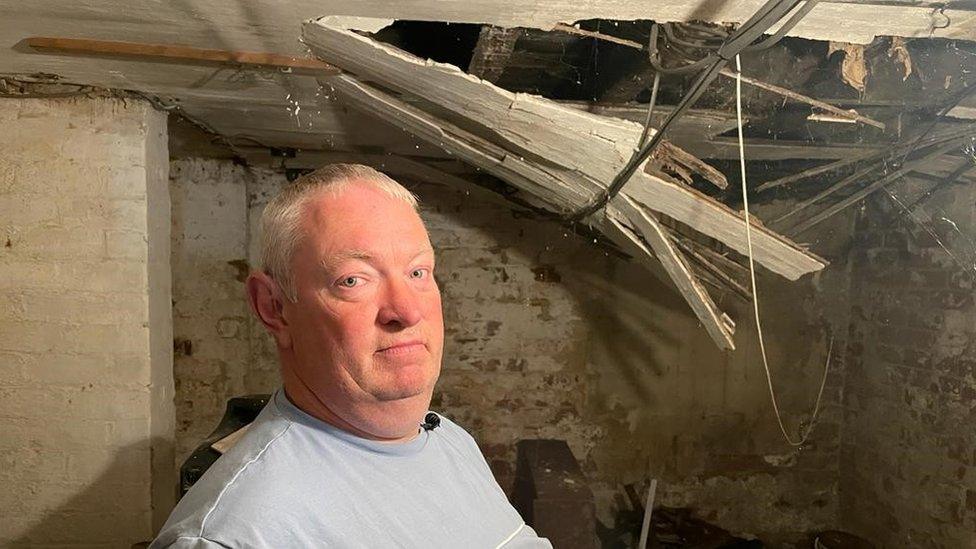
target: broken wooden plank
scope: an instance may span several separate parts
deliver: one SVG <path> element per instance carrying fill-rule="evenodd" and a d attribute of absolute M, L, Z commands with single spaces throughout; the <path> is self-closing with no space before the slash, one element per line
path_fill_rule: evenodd
<path fill-rule="evenodd" d="M 522 29 L 500 27 L 489 25 L 483 25 L 468 68 L 468 73 L 493 83 L 500 78 L 514 50 L 515 44 L 522 33 Z"/>
<path fill-rule="evenodd" d="M 651 209 L 688 225 L 697 231 L 716 239 L 743 255 L 749 255 L 745 232 L 745 221 L 741 214 L 732 210 L 723 204 L 693 189 L 638 172 L 634 174 L 629 185 L 625 189 L 625 193 Z M 769 269 L 790 280 L 795 280 L 804 274 L 822 269 L 827 264 L 825 260 L 801 248 L 787 238 L 765 227 L 753 215 L 751 219 L 754 259 Z M 786 249 L 795 250 L 798 254 L 780 253 Z M 695 223 L 686 223 L 687 218 Z"/>
<path fill-rule="evenodd" d="M 738 281 L 688 244 L 681 238 L 672 233 L 671 237 L 677 247 L 690 259 L 700 266 L 703 271 L 706 272 L 717 280 L 722 288 L 731 290 L 738 295 L 747 301 L 751 301 L 752 297 L 751 291 Z"/>
<path fill-rule="evenodd" d="M 658 166 L 665 172 L 676 172 L 688 185 L 694 181 L 691 175 L 696 173 L 700 175 L 707 181 L 713 184 L 720 189 L 725 190 L 728 186 L 727 178 L 718 170 L 678 147 L 664 140 L 655 151 L 650 161 L 645 168 L 645 172 L 652 174 Z"/>
<path fill-rule="evenodd" d="M 549 186 L 549 197 L 559 197 L 558 207 L 581 207 L 603 190 L 630 157 L 640 136 L 642 125 L 573 110 L 542 98 L 524 94 L 514 94 L 473 77 L 450 65 L 423 60 L 355 33 L 328 26 L 328 18 L 304 25 L 304 40 L 317 54 L 360 77 L 380 83 L 387 88 L 423 99 L 431 104 L 431 109 L 452 114 L 451 125 L 471 136 L 477 136 L 493 146 L 495 161 L 504 163 L 513 172 L 524 170 L 518 176 L 533 183 L 538 195 Z M 626 193 L 638 202 L 723 242 L 741 253 L 747 252 L 744 222 L 736 212 L 686 187 L 638 171 Z M 822 269 L 826 262 L 756 223 L 753 238 L 756 261 L 792 281 L 806 273 Z M 443 132 L 436 125 L 423 129 L 427 137 L 434 136 L 435 144 Z M 380 105 L 390 102 L 367 90 L 360 90 Z M 521 188 L 527 184 L 523 181 L 515 185 Z"/>
<path fill-rule="evenodd" d="M 338 75 L 323 80 L 324 84 L 341 95 L 350 106 L 359 110 L 381 116 L 427 142 L 437 145 L 464 162 L 480 168 L 545 201 L 549 209 L 557 213 L 572 211 L 576 203 L 584 199 L 579 190 L 554 177 L 543 170 L 515 157 L 484 139 L 424 112 L 418 108 L 364 83 L 349 75 Z"/>
<path fill-rule="evenodd" d="M 31 37 L 24 40 L 26 45 L 40 51 L 84 55 L 96 55 L 186 63 L 222 64 L 248 67 L 282 69 L 298 73 L 320 74 L 338 74 L 339 69 L 318 59 L 298 57 L 274 53 L 220 50 L 168 44 L 160 44 L 53 37 Z"/>
<path fill-rule="evenodd" d="M 696 119 L 694 112 L 683 115 L 675 123 L 680 127 L 669 130 L 669 138 L 660 144 L 658 154 L 664 163 L 670 163 L 679 171 L 686 171 L 698 175 L 723 190 L 728 186 L 727 178 L 721 172 L 680 147 L 673 144 L 672 136 L 680 134 L 695 134 L 695 140 L 721 133 L 735 126 L 735 121 L 720 124 L 715 122 L 722 117 L 716 115 L 714 110 L 703 115 L 705 122 L 700 118 Z M 643 123 L 646 119 L 647 105 L 631 104 L 609 105 L 575 101 L 561 101 L 557 104 L 609 117 Z M 652 116 L 652 125 L 661 123 L 674 107 L 663 107 L 664 115 L 655 108 L 655 116 Z M 686 183 L 691 183 L 690 178 L 682 176 Z"/>
<path fill-rule="evenodd" d="M 733 336 L 734 328 L 730 329 L 723 317 L 723 313 L 717 308 L 705 289 L 701 287 L 686 260 L 674 247 L 671 239 L 665 230 L 652 215 L 646 212 L 629 197 L 618 195 L 607 208 L 606 216 L 612 224 L 633 239 L 634 235 L 642 237 L 669 275 L 712 339 L 724 350 L 734 350 Z M 641 241 L 634 241 L 639 248 L 645 246 Z M 633 225 L 633 229 L 628 229 L 627 224 Z"/>
<path fill-rule="evenodd" d="M 749 277 L 749 268 L 741 264 L 733 258 L 729 256 L 727 252 L 721 252 L 712 247 L 680 233 L 679 231 L 672 229 L 672 235 L 676 238 L 681 241 L 683 245 L 695 251 L 710 261 L 726 270 L 734 272 L 733 279 L 736 275 L 745 278 Z"/>
<path fill-rule="evenodd" d="M 466 123 L 467 129 L 503 146 L 508 150 L 536 161 L 559 165 L 565 170 L 599 181 L 609 181 L 616 173 L 617 166 L 626 162 L 636 145 L 642 129 L 641 125 L 568 109 L 540 97 L 520 93 L 514 94 L 468 75 L 452 65 L 425 61 L 395 48 L 348 31 L 325 26 L 327 19 L 305 25 L 305 40 L 318 54 L 343 64 L 346 69 L 365 80 L 379 82 L 385 87 L 420 98 L 437 107 L 460 115 L 457 124 Z M 599 183 L 594 183 L 591 193 L 597 195 Z"/>
<path fill-rule="evenodd" d="M 765 82 L 745 75 L 741 75 L 742 82 L 796 101 L 804 103 L 831 113 L 843 118 L 852 120 L 884 130 L 886 126 L 884 123 L 858 113 L 854 109 L 846 110 L 825 102 L 776 85 Z M 728 78 L 736 79 L 737 75 L 733 70 L 723 69 L 718 73 Z"/>

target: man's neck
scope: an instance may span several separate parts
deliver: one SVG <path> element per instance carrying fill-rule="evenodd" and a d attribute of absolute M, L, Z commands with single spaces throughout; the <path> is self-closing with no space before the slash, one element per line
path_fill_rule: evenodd
<path fill-rule="evenodd" d="M 284 389 L 286 398 L 296 407 L 313 417 L 336 428 L 361 438 L 373 441 L 392 444 L 409 442 L 418 436 L 420 429 L 419 423 L 415 429 L 402 436 L 396 437 L 384 437 L 375 435 L 356 427 L 331 410 L 329 406 L 305 385 L 300 382 L 297 387 L 286 383 Z"/>

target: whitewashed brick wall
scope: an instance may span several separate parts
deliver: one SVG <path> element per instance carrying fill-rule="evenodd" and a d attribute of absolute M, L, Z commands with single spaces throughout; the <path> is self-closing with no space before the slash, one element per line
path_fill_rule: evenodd
<path fill-rule="evenodd" d="M 0 99 L 0 312 L 0 501 L 0 545 L 123 547 L 149 538 L 174 501 L 173 443 L 172 334 L 170 278 L 170 237 L 166 116 L 140 101 L 103 98 L 85 99 Z"/>

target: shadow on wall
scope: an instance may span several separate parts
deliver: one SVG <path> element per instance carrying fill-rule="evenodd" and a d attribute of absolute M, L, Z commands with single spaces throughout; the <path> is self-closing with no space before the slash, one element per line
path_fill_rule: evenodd
<path fill-rule="evenodd" d="M 645 482 L 649 475 L 660 480 L 658 500 L 669 507 L 693 507 L 701 517 L 733 531 L 786 539 L 833 525 L 836 505 L 836 455 L 838 448 L 839 403 L 846 314 L 847 276 L 841 259 L 834 271 L 792 283 L 761 270 L 757 274 L 768 357 L 784 421 L 794 437 L 798 425 L 807 420 L 821 380 L 830 333 L 836 336 L 831 370 L 819 420 L 808 447 L 801 453 L 788 446 L 779 432 L 770 402 L 750 304 L 733 296 L 717 303 L 736 321 L 735 352 L 718 351 L 674 289 L 631 260 L 608 260 L 604 268 L 574 261 L 572 274 L 563 277 L 591 326 L 587 365 L 591 372 L 583 413 L 591 421 L 599 423 L 604 435 L 585 458 L 588 472 L 598 471 L 604 485 L 595 487 L 598 499 L 609 497 L 625 484 Z"/>
<path fill-rule="evenodd" d="M 138 543 L 150 541 L 155 534 L 152 525 L 152 510 L 150 502 L 149 439 L 119 448 L 111 462 L 94 481 L 67 497 L 58 507 L 45 512 L 28 531 L 4 546 L 9 548 L 81 546 L 95 548 L 128 548 Z M 174 493 L 178 487 L 172 486 Z"/>

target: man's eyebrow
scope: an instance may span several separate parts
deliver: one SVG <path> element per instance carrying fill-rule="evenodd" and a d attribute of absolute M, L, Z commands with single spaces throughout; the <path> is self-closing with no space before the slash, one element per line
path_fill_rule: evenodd
<path fill-rule="evenodd" d="M 332 255 L 322 260 L 320 264 L 326 271 L 345 261 L 350 260 L 355 260 L 368 261 L 374 258 L 371 253 L 365 251 L 353 249 L 354 250 L 345 250 Z M 434 251 L 432 247 L 424 247 L 414 254 L 410 261 L 416 260 L 419 257 L 426 254 L 434 255 Z"/>
<path fill-rule="evenodd" d="M 433 248 L 428 246 L 421 249 L 413 256 L 411 260 L 414 260 L 423 255 L 427 254 L 434 255 L 434 251 Z"/>
<path fill-rule="evenodd" d="M 353 259 L 358 260 L 369 261 L 373 256 L 366 251 L 353 249 L 355 250 L 345 250 L 332 255 L 322 260 L 320 265 L 327 270 L 345 261 Z"/>

